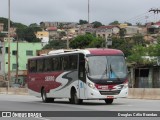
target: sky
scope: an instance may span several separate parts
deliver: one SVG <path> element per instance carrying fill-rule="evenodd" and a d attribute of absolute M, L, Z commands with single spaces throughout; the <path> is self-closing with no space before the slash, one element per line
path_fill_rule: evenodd
<path fill-rule="evenodd" d="M 79 22 L 80 19 L 84 20 L 88 20 L 88 0 L 10 0 L 11 2 L 11 9 L 10 13 L 11 19 L 14 22 L 19 22 L 24 24 L 29 25 L 32 23 L 36 23 L 38 24 L 43 21 L 43 22 L 47 21 L 52 22 Z M 89 0 L 90 2 L 90 22 L 98 21 L 105 25 L 106 25 L 116 20 L 122 23 L 127 22 L 133 23 L 140 22 L 140 23 L 160 20 L 160 12 L 159 14 L 155 14 L 152 12 L 148 12 L 151 8 L 156 9 L 160 9 L 160 0 Z M 3 17 L 8 18 L 8 0 L 0 0 L 0 17 Z"/>

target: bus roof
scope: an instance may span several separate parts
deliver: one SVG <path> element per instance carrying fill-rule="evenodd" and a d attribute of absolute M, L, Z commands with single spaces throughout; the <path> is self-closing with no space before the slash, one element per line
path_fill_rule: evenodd
<path fill-rule="evenodd" d="M 69 50 L 58 50 L 54 52 L 51 52 L 51 54 L 42 54 L 44 55 L 28 58 L 31 59 L 35 59 L 47 57 L 51 56 L 64 55 L 78 53 L 82 53 L 86 55 L 98 55 L 96 56 L 100 55 L 98 56 L 105 55 L 124 55 L 122 51 L 120 50 L 115 49 L 101 48 L 90 48 L 86 49 L 83 49 Z M 57 52 L 59 51 L 59 53 Z"/>
<path fill-rule="evenodd" d="M 110 49 L 104 48 L 106 49 L 100 48 L 95 49 L 97 48 L 93 49 L 88 49 L 91 55 L 123 55 L 123 52 L 120 50 L 114 49 Z"/>

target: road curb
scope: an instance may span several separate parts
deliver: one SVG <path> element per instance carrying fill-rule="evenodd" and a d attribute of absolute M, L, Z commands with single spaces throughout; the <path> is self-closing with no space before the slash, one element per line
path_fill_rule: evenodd
<path fill-rule="evenodd" d="M 8 88 L 10 89 L 4 88 L 0 88 L 0 94 L 11 94 L 24 95 L 30 95 L 28 93 L 28 89 L 26 88 Z"/>

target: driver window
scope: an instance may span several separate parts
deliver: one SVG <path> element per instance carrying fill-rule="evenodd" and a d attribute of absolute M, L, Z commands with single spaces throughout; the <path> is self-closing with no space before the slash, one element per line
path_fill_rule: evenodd
<path fill-rule="evenodd" d="M 86 80 L 85 67 L 85 59 L 83 54 L 79 54 L 79 74 L 78 72 L 79 76 L 79 79 L 85 82 Z"/>

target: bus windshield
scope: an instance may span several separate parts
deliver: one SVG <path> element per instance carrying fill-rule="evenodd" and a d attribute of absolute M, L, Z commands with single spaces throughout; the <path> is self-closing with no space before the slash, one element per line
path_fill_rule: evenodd
<path fill-rule="evenodd" d="M 124 56 L 89 56 L 88 59 L 88 76 L 93 79 L 100 80 L 106 80 L 111 79 L 109 80 L 116 79 L 125 78 L 127 75 L 127 68 L 125 62 Z"/>

